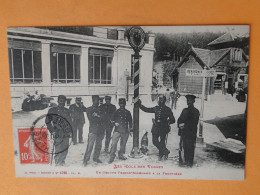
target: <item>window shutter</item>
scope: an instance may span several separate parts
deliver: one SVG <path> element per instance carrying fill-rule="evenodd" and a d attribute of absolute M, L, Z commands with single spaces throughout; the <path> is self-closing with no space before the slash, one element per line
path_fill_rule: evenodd
<path fill-rule="evenodd" d="M 114 54 L 114 51 L 112 50 L 108 50 L 100 49 L 90 48 L 89 50 L 89 54 L 92 55 L 96 55 L 107 56 L 111 56 L 111 58 Z"/>
<path fill-rule="evenodd" d="M 74 54 L 81 55 L 81 47 L 68 45 L 52 44 L 51 47 L 51 52 L 58 53 L 63 53 Z"/>
<path fill-rule="evenodd" d="M 41 42 L 37 42 L 25 40 L 20 40 L 8 39 L 8 48 L 19 49 L 30 50 L 37 51 L 41 51 L 42 49 Z"/>

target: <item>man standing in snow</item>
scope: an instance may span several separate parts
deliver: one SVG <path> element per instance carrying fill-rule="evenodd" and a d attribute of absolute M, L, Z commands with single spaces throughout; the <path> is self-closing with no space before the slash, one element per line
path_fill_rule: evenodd
<path fill-rule="evenodd" d="M 126 144 L 129 136 L 129 134 L 132 130 L 132 117 L 130 111 L 129 112 L 126 108 L 125 110 L 126 102 L 126 101 L 124 98 L 120 98 L 119 100 L 119 104 L 120 108 L 115 112 L 112 119 L 115 126 L 114 132 L 112 138 L 112 143 L 111 147 L 109 163 L 111 163 L 114 161 L 116 154 L 115 155 L 117 148 L 117 144 L 120 138 L 120 149 L 118 153 L 118 157 L 120 160 L 124 160 L 128 159 L 124 156 Z"/>
<path fill-rule="evenodd" d="M 167 159 L 170 152 L 166 147 L 166 137 L 170 131 L 170 125 L 174 123 L 175 123 L 175 119 L 173 115 L 173 113 L 171 109 L 165 105 L 166 99 L 166 97 L 160 94 L 158 102 L 158 106 L 152 107 L 153 108 L 148 108 L 142 105 L 141 100 L 139 100 L 139 105 L 141 110 L 148 113 L 155 113 L 155 119 L 153 119 L 152 136 L 152 140 L 154 145 L 158 148 L 159 152 L 159 160 L 162 160 L 164 156 L 166 160 Z"/>
<path fill-rule="evenodd" d="M 184 155 L 185 165 L 191 167 L 193 166 L 194 154 L 195 147 L 197 134 L 197 127 L 200 115 L 199 110 L 194 107 L 194 104 L 196 96 L 192 95 L 186 95 L 187 102 L 188 108 L 184 108 L 177 122 L 177 125 L 180 130 L 179 134 L 182 138 L 184 153 Z"/>

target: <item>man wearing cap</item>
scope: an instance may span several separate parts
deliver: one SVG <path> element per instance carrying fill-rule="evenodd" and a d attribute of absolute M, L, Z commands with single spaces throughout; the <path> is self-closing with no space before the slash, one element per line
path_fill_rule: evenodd
<path fill-rule="evenodd" d="M 100 107 L 102 111 L 104 116 L 103 119 L 104 119 L 103 124 L 103 129 L 104 127 L 106 137 L 105 142 L 105 152 L 109 153 L 109 146 L 111 138 L 111 133 L 113 129 L 113 125 L 111 119 L 113 115 L 116 110 L 116 106 L 112 104 L 111 103 L 111 97 L 109 96 L 105 96 L 105 104 L 102 104 Z"/>
<path fill-rule="evenodd" d="M 119 104 L 120 108 L 117 110 L 115 112 L 112 119 L 115 126 L 114 132 L 112 138 L 112 143 L 111 147 L 109 163 L 112 163 L 114 160 L 116 156 L 117 144 L 120 138 L 120 149 L 118 153 L 118 156 L 120 160 L 124 160 L 128 159 L 124 156 L 125 153 L 125 149 L 129 134 L 132 130 L 132 116 L 130 112 L 126 109 L 125 108 L 126 104 L 126 100 L 124 98 L 120 98 L 119 100 Z"/>
<path fill-rule="evenodd" d="M 68 152 L 69 145 L 70 131 L 68 131 L 61 126 L 67 123 L 67 121 L 70 125 L 69 129 L 70 128 L 72 127 L 72 123 L 69 109 L 65 108 L 66 96 L 62 95 L 58 95 L 58 106 L 56 107 L 50 108 L 46 117 L 45 123 L 46 123 L 48 129 L 52 135 L 54 140 L 54 144 L 55 154 L 54 158 L 55 160 L 55 164 L 58 166 L 62 166 L 65 164 L 65 160 Z"/>
<path fill-rule="evenodd" d="M 92 98 L 93 105 L 92 106 L 87 108 L 86 111 L 89 122 L 89 128 L 88 141 L 86 151 L 85 153 L 83 162 L 84 166 L 86 166 L 88 161 L 90 160 L 90 158 L 94 145 L 95 145 L 94 153 L 93 157 L 93 161 L 98 163 L 102 163 L 102 162 L 99 158 L 100 153 L 102 146 L 102 141 L 104 137 L 104 131 L 102 123 L 103 119 L 102 111 L 101 110 L 99 106 L 99 96 L 97 95 L 93 95 Z"/>
<path fill-rule="evenodd" d="M 83 128 L 85 121 L 84 113 L 86 110 L 86 108 L 81 101 L 82 100 L 81 97 L 76 97 L 75 100 L 75 104 L 72 104 L 69 108 L 71 112 L 71 116 L 73 124 L 73 136 L 72 140 L 74 145 L 78 144 L 77 143 L 77 133 L 78 135 L 78 139 L 79 143 L 83 143 Z"/>
<path fill-rule="evenodd" d="M 141 100 L 140 99 L 138 103 L 139 105 L 141 110 L 148 113 L 155 113 L 155 119 L 153 119 L 152 136 L 152 140 L 154 145 L 158 148 L 159 152 L 159 160 L 162 160 L 163 156 L 166 160 L 167 159 L 170 152 L 166 147 L 166 137 L 170 131 L 170 125 L 174 123 L 175 123 L 175 119 L 173 115 L 173 113 L 171 109 L 165 105 L 166 99 L 167 98 L 163 95 L 159 95 L 158 106 L 152 107 L 153 108 L 148 108 L 144 106 L 141 104 Z M 159 140 L 160 137 L 160 142 Z"/>
<path fill-rule="evenodd" d="M 196 96 L 192 95 L 186 95 L 187 102 L 188 108 L 184 108 L 179 118 L 178 117 L 177 126 L 179 127 L 180 131 L 179 135 L 181 136 L 183 142 L 184 156 L 185 164 L 190 167 L 194 166 L 193 165 L 194 153 L 196 140 L 197 134 L 197 127 L 200 115 L 199 110 L 194 107 L 194 104 Z"/>

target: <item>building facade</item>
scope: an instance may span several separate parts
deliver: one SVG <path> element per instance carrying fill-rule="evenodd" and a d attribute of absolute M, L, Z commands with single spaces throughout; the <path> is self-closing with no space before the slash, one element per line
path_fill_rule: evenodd
<path fill-rule="evenodd" d="M 50 28 L 7 28 L 8 43 L 11 95 L 12 99 L 24 97 L 25 92 L 33 93 L 36 89 L 42 94 L 46 94 L 47 96 L 56 97 L 61 94 L 71 97 L 77 96 L 106 95 L 111 95 L 117 97 L 124 97 L 126 92 L 126 76 L 127 72 L 131 78 L 133 71 L 133 55 L 134 53 L 125 36 L 125 28 L 99 27 L 54 27 Z M 151 91 L 152 81 L 154 46 L 154 34 L 148 34 L 146 44 L 140 53 L 141 57 L 140 62 L 140 95 L 150 95 Z M 133 86 L 132 79 L 130 79 L 129 90 L 129 95 L 133 95 Z"/>
<path fill-rule="evenodd" d="M 184 57 L 179 63 L 174 71 L 173 80 L 177 80 L 177 85 L 179 92 L 186 93 L 190 93 L 198 95 L 202 94 L 202 77 L 194 76 L 186 76 L 186 70 L 189 69 L 203 70 L 204 68 L 208 70 L 213 70 L 216 72 L 215 77 L 210 77 L 206 78 L 206 94 L 210 95 L 218 91 L 226 92 L 232 94 L 237 90 L 239 90 L 247 88 L 248 72 L 248 57 L 240 46 L 245 47 L 246 43 L 243 38 L 243 45 L 241 43 L 242 41 L 238 41 L 229 34 L 231 33 L 227 33 L 215 40 L 209 44 L 210 49 L 206 49 L 196 48 L 192 46 L 191 47 Z"/>

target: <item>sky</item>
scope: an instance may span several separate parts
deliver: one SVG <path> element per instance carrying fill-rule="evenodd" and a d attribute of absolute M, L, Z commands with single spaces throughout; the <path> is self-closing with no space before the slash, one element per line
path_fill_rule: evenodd
<path fill-rule="evenodd" d="M 227 32 L 230 30 L 234 31 L 239 34 L 242 34 L 249 33 L 249 30 L 250 26 L 248 25 L 209 25 L 205 26 L 142 26 L 143 30 L 147 32 L 147 31 L 151 31 L 155 33 L 166 33 L 170 34 L 171 33 L 175 34 L 175 33 L 202 32 Z"/>

